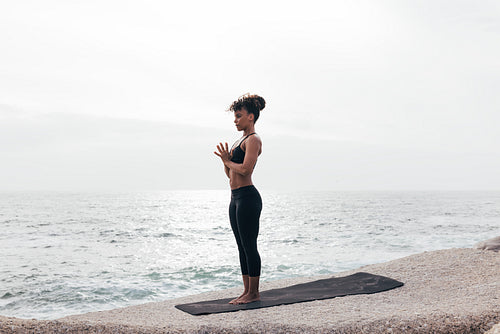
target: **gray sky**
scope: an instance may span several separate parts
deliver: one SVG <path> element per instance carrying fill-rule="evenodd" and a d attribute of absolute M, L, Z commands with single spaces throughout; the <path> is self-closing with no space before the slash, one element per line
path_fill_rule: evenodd
<path fill-rule="evenodd" d="M 385 190 L 500 190 L 500 6 L 498 1 L 266 1 L 112 1 L 0 1 L 0 190 L 77 190 L 226 189 L 228 184 L 219 159 L 212 153 L 218 141 L 234 142 L 239 136 L 226 109 L 233 100 L 247 92 L 262 95 L 268 102 L 256 126 L 264 145 L 253 180 L 260 189 Z"/>

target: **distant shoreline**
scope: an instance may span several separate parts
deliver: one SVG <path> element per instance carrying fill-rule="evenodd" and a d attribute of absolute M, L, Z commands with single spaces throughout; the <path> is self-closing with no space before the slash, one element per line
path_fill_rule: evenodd
<path fill-rule="evenodd" d="M 202 316 L 192 316 L 174 308 L 175 304 L 227 297 L 238 293 L 236 288 L 106 311 L 70 316 L 55 320 L 18 319 L 0 316 L 0 333 L 7 333 L 148 333 L 234 333 L 255 332 L 278 333 L 384 333 L 389 331 L 393 333 L 446 333 L 450 332 L 471 333 L 482 333 L 500 321 L 500 291 L 498 287 L 500 274 L 500 252 L 487 251 L 468 248 L 456 248 L 422 253 L 383 263 L 379 263 L 340 273 L 334 276 L 344 276 L 360 271 L 391 277 L 405 283 L 403 287 L 370 295 L 359 295 L 253 310 Z M 326 275 L 318 277 L 294 278 L 262 283 L 262 290 L 276 288 L 332 276 Z"/>

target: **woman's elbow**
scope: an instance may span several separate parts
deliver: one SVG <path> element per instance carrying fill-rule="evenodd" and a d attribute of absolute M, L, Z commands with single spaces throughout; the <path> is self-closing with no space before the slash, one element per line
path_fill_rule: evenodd
<path fill-rule="evenodd" d="M 252 169 L 247 167 L 242 167 L 239 172 L 239 174 L 243 176 L 247 176 L 251 174 L 252 173 Z"/>

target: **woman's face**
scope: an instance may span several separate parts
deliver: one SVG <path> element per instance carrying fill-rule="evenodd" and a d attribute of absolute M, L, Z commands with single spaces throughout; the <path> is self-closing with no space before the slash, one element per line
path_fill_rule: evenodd
<path fill-rule="evenodd" d="M 247 128 L 252 124 L 253 124 L 254 119 L 254 115 L 250 113 L 248 113 L 246 109 L 243 108 L 239 110 L 234 112 L 234 118 L 235 116 L 234 122 L 238 131 L 241 131 Z"/>

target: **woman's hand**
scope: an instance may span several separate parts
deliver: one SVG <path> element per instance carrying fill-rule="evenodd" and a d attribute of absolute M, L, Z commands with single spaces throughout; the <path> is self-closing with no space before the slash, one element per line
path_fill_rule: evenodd
<path fill-rule="evenodd" d="M 231 155 L 229 152 L 228 144 L 226 141 L 225 146 L 221 143 L 218 144 L 220 145 L 217 145 L 218 152 L 215 152 L 213 153 L 220 157 L 224 164 L 225 164 L 230 161 L 231 157 Z"/>

